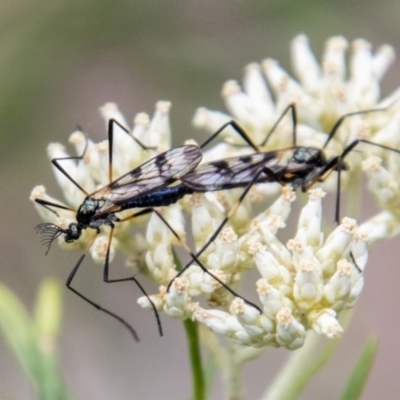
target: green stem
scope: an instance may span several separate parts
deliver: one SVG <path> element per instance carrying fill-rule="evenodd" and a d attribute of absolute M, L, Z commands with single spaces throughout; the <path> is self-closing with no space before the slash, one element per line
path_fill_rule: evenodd
<path fill-rule="evenodd" d="M 187 338 L 192 373 L 193 389 L 193 395 L 192 400 L 205 400 L 205 381 L 204 370 L 202 364 L 199 338 L 198 327 L 197 322 L 187 319 L 183 321 L 185 329 Z M 174 261 L 176 265 L 176 269 L 179 271 L 183 268 L 180 260 L 175 251 L 172 249 Z"/>
<path fill-rule="evenodd" d="M 316 351 L 319 338 L 314 332 L 309 332 L 310 336 L 303 347 L 292 354 L 287 363 L 281 371 L 275 381 L 262 398 L 264 400 L 293 400 L 297 399 L 310 381 L 323 367 L 329 360 L 333 354 L 340 340 L 330 340 L 320 352 Z"/>
<path fill-rule="evenodd" d="M 189 319 L 185 319 L 184 323 L 188 344 L 190 359 L 192 373 L 193 387 L 193 395 L 192 400 L 205 400 L 205 383 L 204 372 L 202 364 L 199 338 L 197 322 L 195 322 Z"/>

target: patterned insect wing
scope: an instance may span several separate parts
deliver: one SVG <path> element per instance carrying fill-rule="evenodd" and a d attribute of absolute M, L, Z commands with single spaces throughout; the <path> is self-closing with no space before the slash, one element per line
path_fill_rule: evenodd
<path fill-rule="evenodd" d="M 274 151 L 230 158 L 203 164 L 199 166 L 194 170 L 181 178 L 182 182 L 188 187 L 196 191 L 210 191 L 244 187 L 252 181 L 261 168 L 266 168 L 274 174 L 278 176 L 283 174 L 287 170 L 293 155 L 295 148 L 290 148 L 279 151 Z M 261 174 L 257 182 L 271 182 L 271 177 L 265 174 Z"/>
<path fill-rule="evenodd" d="M 120 205 L 127 201 L 147 194 L 157 189 L 168 185 L 178 180 L 183 176 L 195 168 L 201 161 L 202 155 L 199 147 L 194 145 L 185 145 L 174 148 L 156 156 L 140 166 L 115 180 L 105 187 L 97 191 L 89 196 L 93 198 L 106 200 L 103 206 L 96 212 L 96 216 L 116 212 L 120 209 Z"/>

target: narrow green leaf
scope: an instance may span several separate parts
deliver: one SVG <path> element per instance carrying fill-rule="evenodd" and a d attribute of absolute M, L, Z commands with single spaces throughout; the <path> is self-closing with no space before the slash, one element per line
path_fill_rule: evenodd
<path fill-rule="evenodd" d="M 210 398 L 214 383 L 217 370 L 217 365 L 216 361 L 214 357 L 210 357 L 210 358 L 207 362 L 204 367 L 205 389 L 205 398 Z"/>
<path fill-rule="evenodd" d="M 356 400 L 360 398 L 366 383 L 374 362 L 377 351 L 377 338 L 373 338 L 369 340 L 360 356 L 347 384 L 347 385 L 340 400 Z"/>
<path fill-rule="evenodd" d="M 318 343 L 322 340 L 321 336 L 313 332 L 308 332 L 307 339 L 304 346 L 292 353 L 291 357 L 285 366 L 280 372 L 276 379 L 271 386 L 262 397 L 263 400 L 293 400 L 298 398 L 300 394 L 311 380 L 322 368 L 330 359 L 334 353 L 340 340 L 329 340 L 322 350 L 318 349 Z"/>
<path fill-rule="evenodd" d="M 309 364 L 303 365 L 300 371 L 301 371 L 292 381 L 289 389 L 284 399 L 287 400 L 292 399 L 296 399 L 308 384 L 311 380 L 322 368 L 330 359 L 333 355 L 340 340 L 330 340 L 324 348 L 319 352 L 318 356 L 313 359 Z"/>
<path fill-rule="evenodd" d="M 58 334 L 60 326 L 62 309 L 61 286 L 59 282 L 52 279 L 48 279 L 43 284 L 40 289 L 35 309 L 35 319 L 37 327 L 37 333 L 39 337 L 54 337 Z"/>
<path fill-rule="evenodd" d="M 27 374 L 32 378 L 31 364 L 31 360 L 37 356 L 33 331 L 29 315 L 24 306 L 13 292 L 4 285 L 0 283 L 0 330 L 1 330 L 5 340 L 16 356 Z"/>
<path fill-rule="evenodd" d="M 36 309 L 36 321 L 32 320 L 24 306 L 13 292 L 4 285 L 0 284 L 0 329 L 6 341 L 18 359 L 28 377 L 34 382 L 38 397 L 42 400 L 68 400 L 73 399 L 59 377 L 56 354 L 56 336 L 60 323 L 61 305 L 60 288 L 58 283 L 50 280 L 44 283 L 39 293 Z"/>
<path fill-rule="evenodd" d="M 52 279 L 47 279 L 41 286 L 36 303 L 35 310 L 35 321 L 36 344 L 40 358 L 35 361 L 35 376 L 37 384 L 38 393 L 38 397 L 43 400 L 66 400 L 71 398 L 60 377 L 58 369 L 57 356 L 57 336 L 60 328 L 62 309 L 61 286 L 59 282 Z"/>

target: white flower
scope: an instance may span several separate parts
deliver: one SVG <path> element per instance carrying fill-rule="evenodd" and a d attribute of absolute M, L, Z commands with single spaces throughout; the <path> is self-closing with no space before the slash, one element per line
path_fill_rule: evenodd
<path fill-rule="evenodd" d="M 351 116 L 345 119 L 324 151 L 328 159 L 341 154 L 344 148 L 356 140 L 363 139 L 395 149 L 400 149 L 400 87 L 384 100 L 380 100 L 380 82 L 395 58 L 392 46 L 384 45 L 373 51 L 370 43 L 363 39 L 357 39 L 350 45 L 343 36 L 331 37 L 326 43 L 321 64 L 317 62 L 305 35 L 299 35 L 292 40 L 291 51 L 293 70 L 297 80 L 282 68 L 276 60 L 266 59 L 261 64 L 251 63 L 245 69 L 242 88 L 236 81 L 230 80 L 223 85 L 222 94 L 229 114 L 203 108 L 198 109 L 193 120 L 194 125 L 214 132 L 223 124 L 233 119 L 240 123 L 257 146 L 264 144 L 263 151 L 285 148 L 293 146 L 293 124 L 289 113 L 284 117 L 266 143 L 264 143 L 271 129 L 288 106 L 294 104 L 297 112 L 298 122 L 296 129 L 298 145 L 322 148 L 335 124 L 345 114 L 388 107 L 386 110 Z M 400 224 L 399 192 L 400 170 L 400 153 L 360 142 L 344 159 L 347 169 L 341 173 L 341 186 L 348 189 L 350 201 L 357 196 L 360 169 L 367 172 L 369 188 L 381 209 L 389 211 L 395 220 L 395 226 Z M 244 144 L 243 139 L 229 126 L 222 134 L 229 142 Z M 336 191 L 338 186 L 335 172 L 322 185 L 326 191 Z M 232 147 L 219 148 L 219 158 L 231 156 Z M 366 161 L 369 156 L 382 158 L 380 168 L 374 163 Z"/>
<path fill-rule="evenodd" d="M 346 39 L 340 36 L 334 37 L 327 41 L 321 66 L 317 61 L 309 46 L 306 35 L 299 35 L 292 42 L 292 60 L 293 68 L 298 80 L 293 79 L 275 60 L 267 59 L 262 62 L 262 66 L 256 63 L 249 64 L 245 69 L 242 89 L 236 81 L 228 81 L 224 86 L 222 92 L 227 108 L 232 116 L 203 108 L 199 109 L 194 118 L 194 124 L 208 129 L 212 132 L 216 131 L 221 125 L 233 118 L 243 126 L 256 143 L 261 143 L 284 109 L 291 103 L 296 104 L 300 123 L 307 125 L 318 131 L 329 132 L 335 122 L 344 114 L 360 110 L 376 108 L 380 94 L 379 84 L 394 59 L 394 52 L 391 46 L 385 45 L 380 47 L 376 53 L 372 52 L 370 43 L 362 39 L 355 40 L 351 46 L 350 71 L 346 66 L 346 53 L 348 46 Z M 284 128 L 271 137 L 271 148 L 289 147 L 291 138 L 291 129 Z M 234 132 L 230 128 L 227 133 L 234 142 L 238 142 L 237 136 L 229 135 Z M 382 104 L 387 104 L 396 98 L 396 92 Z M 347 133 L 343 132 L 343 141 L 348 138 Z M 300 126 L 298 136 L 302 136 Z M 274 91 L 270 93 L 269 87 Z M 265 77 L 269 86 L 265 83 Z"/>
<path fill-rule="evenodd" d="M 337 313 L 354 305 L 363 288 L 363 272 L 367 261 L 366 236 L 358 231 L 355 220 L 347 218 L 326 238 L 321 228 L 323 191 L 319 188 L 310 190 L 308 202 L 301 211 L 296 234 L 285 246 L 277 237 L 278 231 L 286 226 L 285 221 L 289 218 L 295 195 L 289 187 L 284 187 L 280 197 L 265 211 L 247 223 L 247 228 L 240 235 L 230 227 L 223 228 L 203 263 L 210 271 L 224 282 L 236 288 L 237 281 L 249 270 L 256 267 L 262 278 L 256 282 L 256 291 L 262 306 L 262 313 L 239 298 L 232 298 L 222 286 L 193 263 L 172 285 L 169 293 L 164 295 L 163 310 L 173 318 L 191 317 L 217 333 L 221 334 L 240 344 L 253 347 L 280 346 L 295 349 L 303 345 L 307 330 L 312 329 L 331 338 L 339 336 L 343 330 L 337 319 Z M 194 298 L 203 293 L 209 300 L 209 310 L 199 306 Z M 208 209 L 213 210 L 213 203 L 203 203 L 202 216 Z M 165 248 L 171 243 L 170 235 L 163 235 Z M 156 255 L 150 244 L 148 255 Z M 159 295 L 155 295 L 154 302 L 160 299 Z M 202 244 L 205 239 L 198 237 Z M 279 224 L 274 220 L 279 216 Z M 217 305 L 223 309 L 216 310 Z M 193 215 L 197 212 L 194 206 Z"/>
<path fill-rule="evenodd" d="M 113 180 L 147 161 L 159 152 L 167 150 L 170 146 L 169 110 L 170 102 L 161 101 L 156 104 L 156 112 L 151 121 L 147 114 L 142 113 L 135 117 L 132 133 L 126 132 L 117 124 L 113 124 Z M 84 153 L 84 157 L 78 161 L 75 159 L 59 160 L 58 164 L 67 172 L 70 177 L 89 194 L 109 183 L 109 144 L 107 140 L 97 144 L 86 138 L 85 134 L 80 131 L 74 131 L 70 137 L 70 143 L 74 146 L 78 157 Z M 64 196 L 65 202 L 53 198 L 46 194 L 45 186 L 37 186 L 32 190 L 30 198 L 44 221 L 53 223 L 64 229 L 74 222 L 76 211 L 84 199 L 86 194 L 82 191 L 56 167 L 52 165 L 54 174 Z M 132 219 L 128 222 L 115 225 L 114 234 L 110 249 L 110 260 L 114 255 L 117 248 L 132 254 L 136 253 L 130 236 L 130 226 L 144 223 L 148 220 L 146 216 Z M 100 234 L 96 239 L 90 252 L 95 262 L 104 262 L 109 235 L 109 227 L 102 225 Z M 110 119 L 114 119 L 129 131 L 129 126 L 115 103 L 108 103 L 99 109 L 105 120 L 107 129 Z M 95 234 L 95 230 L 87 229 L 82 232 L 81 237 L 73 243 L 66 243 L 61 235 L 57 240 L 64 248 L 73 249 L 86 247 Z M 179 234 L 184 234 L 182 215 L 180 207 L 175 206 L 170 208 L 168 212 L 171 223 Z M 50 159 L 70 157 L 63 145 L 56 143 L 51 143 L 48 147 L 48 155 Z M 35 202 L 36 198 L 72 209 L 72 211 L 49 206 L 55 213 Z M 131 214 L 133 211 L 126 211 L 118 214 L 119 218 Z M 132 135 L 149 149 L 144 149 L 133 139 Z M 168 283 L 172 277 L 164 277 L 164 282 Z"/>

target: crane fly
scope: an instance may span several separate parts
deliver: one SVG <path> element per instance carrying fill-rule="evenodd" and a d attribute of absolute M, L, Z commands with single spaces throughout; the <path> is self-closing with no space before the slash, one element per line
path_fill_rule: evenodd
<path fill-rule="evenodd" d="M 196 167 L 202 159 L 201 148 L 208 144 L 212 137 L 200 146 L 194 145 L 185 145 L 171 149 L 151 159 L 140 166 L 112 181 L 112 161 L 113 125 L 117 125 L 127 133 L 130 132 L 115 120 L 111 119 L 109 123 L 108 135 L 109 139 L 109 175 L 110 183 L 90 194 L 85 191 L 63 168 L 58 161 L 69 159 L 82 159 L 87 149 L 87 142 L 83 155 L 79 157 L 68 157 L 52 159 L 52 164 L 87 196 L 77 210 L 44 199 L 36 198 L 35 202 L 58 215 L 51 207 L 63 209 L 76 213 L 76 222 L 70 223 L 67 228 L 62 228 L 53 223 L 42 223 L 35 226 L 36 231 L 42 235 L 42 242 L 47 248 L 47 255 L 54 240 L 63 234 L 65 242 L 71 243 L 79 239 L 85 229 L 94 229 L 98 235 L 103 225 L 110 227 L 110 232 L 103 273 L 103 280 L 108 283 L 133 280 L 148 299 L 155 313 L 160 335 L 162 336 L 162 329 L 160 320 L 156 307 L 136 278 L 109 279 L 109 267 L 110 245 L 116 223 L 124 222 L 139 216 L 154 212 L 159 216 L 182 244 L 182 239 L 177 235 L 169 224 L 154 207 L 170 205 L 186 194 L 192 193 L 189 188 L 189 193 L 182 191 L 183 186 L 171 187 L 167 186 L 176 182 Z M 128 328 L 137 342 L 138 337 L 134 329 L 123 319 L 114 313 L 100 306 L 71 286 L 73 279 L 83 260 L 94 242 L 93 238 L 71 272 L 66 282 L 67 288 L 96 308 L 115 318 Z M 191 256 L 198 264 L 201 269 L 208 274 L 232 294 L 241 298 L 261 312 L 260 308 L 239 295 L 217 277 L 208 271 L 188 247 L 184 246 Z M 133 208 L 143 208 L 142 210 L 123 218 L 119 218 L 116 213 Z M 145 146 L 133 138 L 144 150 Z"/>
<path fill-rule="evenodd" d="M 367 110 L 345 114 L 336 121 L 322 148 L 302 146 L 296 145 L 296 127 L 297 123 L 296 110 L 294 104 L 290 104 L 284 111 L 273 126 L 263 142 L 257 146 L 249 139 L 248 135 L 241 135 L 256 152 L 250 155 L 238 156 L 214 161 L 200 165 L 181 178 L 182 186 L 174 188 L 176 192 L 187 194 L 198 192 L 224 190 L 243 187 L 245 188 L 241 195 L 219 226 L 211 236 L 206 244 L 196 255 L 198 258 L 215 239 L 243 200 L 253 185 L 259 183 L 277 182 L 283 186 L 290 185 L 295 189 L 301 188 L 304 193 L 316 183 L 324 181 L 332 171 L 337 171 L 336 207 L 335 214 L 335 222 L 339 225 L 340 215 L 340 195 L 341 171 L 349 169 L 343 160 L 358 144 L 363 143 L 400 154 L 400 150 L 364 139 L 355 139 L 343 149 L 341 154 L 327 159 L 325 149 L 335 135 L 339 128 L 346 119 L 352 116 L 385 111 L 390 108 L 393 104 L 385 108 Z M 289 111 L 291 111 L 293 126 L 293 147 L 265 152 L 259 151 L 259 146 L 264 146 L 284 116 Z M 220 132 L 231 124 L 235 129 L 239 125 L 230 121 L 217 131 Z M 190 267 L 189 262 L 177 275 L 174 279 L 184 273 Z M 350 256 L 356 268 L 360 271 L 351 252 Z M 168 286 L 168 291 L 172 283 L 172 280 Z"/>
<path fill-rule="evenodd" d="M 172 149 L 152 159 L 100 189 L 87 196 L 77 211 L 77 222 L 70 224 L 66 230 L 52 224 L 39 224 L 37 230 L 42 233 L 49 250 L 52 240 L 64 233 L 66 242 L 72 242 L 78 239 L 84 229 L 91 228 L 99 232 L 102 225 L 111 226 L 110 236 L 111 240 L 115 222 L 121 222 L 155 211 L 179 241 L 180 239 L 169 224 L 154 208 L 175 203 L 185 195 L 201 192 L 225 190 L 236 188 L 245 188 L 238 200 L 205 245 L 195 254 L 186 248 L 192 259 L 168 285 L 168 290 L 174 279 L 179 276 L 195 261 L 203 271 L 209 274 L 230 292 L 261 311 L 259 307 L 240 296 L 207 270 L 198 259 L 208 246 L 213 242 L 253 185 L 257 183 L 277 182 L 283 185 L 289 184 L 295 188 L 301 188 L 304 192 L 318 181 L 323 181 L 330 172 L 336 170 L 338 173 L 335 221 L 339 222 L 340 180 L 340 172 L 348 168 L 343 160 L 359 143 L 364 143 L 400 153 L 398 150 L 362 139 L 357 139 L 347 145 L 340 155 L 327 159 L 324 150 L 331 140 L 344 120 L 350 116 L 384 111 L 388 108 L 362 111 L 344 115 L 336 123 L 329 134 L 322 149 L 296 145 L 296 129 L 297 121 L 295 107 L 291 103 L 284 111 L 260 146 L 264 145 L 284 115 L 290 110 L 292 114 L 293 128 L 293 147 L 261 153 L 259 146 L 254 144 L 240 125 L 233 120 L 226 123 L 200 146 L 186 145 Z M 255 150 L 254 154 L 229 158 L 201 164 L 201 150 L 228 126 L 232 126 L 237 133 Z M 109 246 L 104 269 L 104 282 L 115 282 L 134 280 L 149 300 L 155 312 L 160 333 L 162 332 L 158 314 L 154 304 L 138 282 L 135 277 L 119 279 L 108 280 Z M 67 287 L 94 306 L 99 307 L 70 286 L 72 279 L 89 249 L 91 243 L 71 273 L 67 281 Z M 145 208 L 123 219 L 118 218 L 115 213 L 132 208 Z M 66 207 L 36 198 L 38 203 L 46 207 L 51 206 L 62 208 Z M 126 325 L 125 321 L 111 312 L 100 308 Z M 54 159 L 53 164 L 75 183 Z M 125 130 L 118 122 L 110 119 L 110 126 L 115 123 Z M 112 147 L 112 132 L 109 136 L 110 148 Z M 168 186 L 180 180 L 180 185 Z M 110 166 L 113 149 L 110 149 Z"/>

